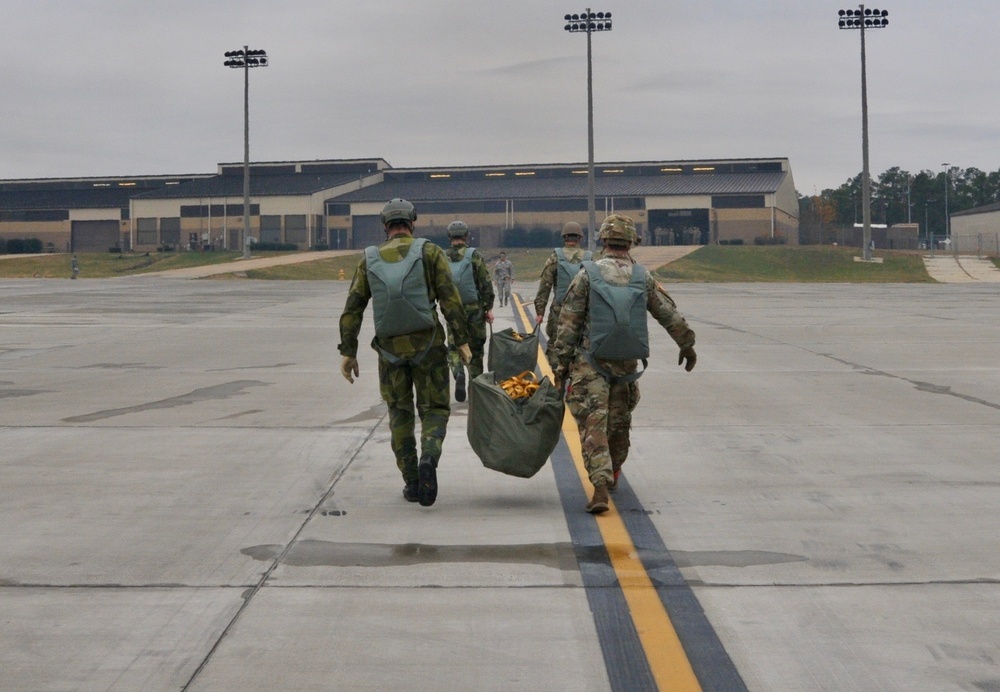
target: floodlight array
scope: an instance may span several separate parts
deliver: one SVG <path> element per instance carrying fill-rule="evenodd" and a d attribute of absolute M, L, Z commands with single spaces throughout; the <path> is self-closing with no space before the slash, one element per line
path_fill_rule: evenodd
<path fill-rule="evenodd" d="M 612 29 L 611 12 L 590 12 L 589 10 L 578 14 L 566 14 L 563 19 L 567 22 L 564 28 L 569 32 L 584 32 L 609 31 Z"/>
<path fill-rule="evenodd" d="M 866 8 L 862 7 L 856 10 L 853 9 L 839 10 L 839 28 L 844 29 L 866 29 L 885 28 L 888 24 L 888 11 L 871 8 Z"/>
<path fill-rule="evenodd" d="M 224 62 L 224 66 L 235 68 L 263 67 L 268 65 L 268 58 L 265 50 L 238 50 L 225 52 L 224 55 L 228 59 Z"/>

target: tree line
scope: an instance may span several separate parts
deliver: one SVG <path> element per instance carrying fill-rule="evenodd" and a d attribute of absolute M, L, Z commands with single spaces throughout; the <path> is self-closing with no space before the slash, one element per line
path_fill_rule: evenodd
<path fill-rule="evenodd" d="M 921 236 L 926 236 L 927 229 L 936 236 L 946 235 L 945 208 L 947 198 L 948 214 L 1000 202 L 1000 170 L 988 173 L 975 168 L 962 168 L 954 166 L 939 171 L 923 170 L 915 174 L 895 166 L 871 179 L 871 223 L 891 225 L 906 223 L 919 224 Z M 799 196 L 800 212 L 800 240 L 804 243 L 818 243 L 827 242 L 833 230 L 847 228 L 863 221 L 861 172 L 860 173 L 835 189 L 827 189 L 814 196 Z"/>

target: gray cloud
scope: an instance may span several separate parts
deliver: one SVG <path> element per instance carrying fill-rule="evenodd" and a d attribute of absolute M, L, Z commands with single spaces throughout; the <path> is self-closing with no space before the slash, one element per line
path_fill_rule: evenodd
<path fill-rule="evenodd" d="M 585 161 L 586 157 L 586 38 L 563 32 L 561 15 L 574 9 L 565 3 L 513 0 L 503 3 L 295 0 L 279 3 L 243 0 L 173 0 L 164 4 L 133 0 L 5 0 L 0 9 L 6 39 L 0 46 L 0 178 L 211 172 L 218 162 L 242 160 L 242 74 L 222 66 L 223 52 L 246 45 L 268 49 L 272 66 L 251 72 L 251 157 L 257 160 L 383 156 L 397 166 Z M 859 35 L 836 29 L 837 4 L 831 0 L 746 2 L 742 0 L 635 0 L 601 7 L 614 13 L 614 31 L 593 36 L 596 152 L 601 160 L 742 156 L 789 156 L 801 192 L 837 186 L 861 169 Z M 872 33 L 868 45 L 872 167 L 877 172 L 896 164 L 915 171 L 944 161 L 996 171 L 998 79 L 991 70 L 998 50 L 990 29 L 1000 17 L 996 0 L 965 0 L 959 13 L 948 3 L 913 0 L 891 10 L 890 28 Z"/>

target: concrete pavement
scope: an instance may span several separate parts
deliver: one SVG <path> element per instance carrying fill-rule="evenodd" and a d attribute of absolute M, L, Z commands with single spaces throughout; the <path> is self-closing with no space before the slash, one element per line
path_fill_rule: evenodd
<path fill-rule="evenodd" d="M 187 282 L 137 277 L 111 280 L 4 280 L 0 322 L 0 690 L 418 689 L 545 690 L 652 689 L 622 681 L 643 665 L 656 670 L 669 635 L 637 624 L 651 606 L 629 607 L 631 597 L 654 589 L 665 602 L 682 645 L 697 670 L 712 633 L 749 690 L 984 690 L 1000 688 L 1000 477 L 995 466 L 1000 397 L 996 285 L 679 285 L 666 285 L 698 334 L 699 366 L 690 374 L 676 367 L 676 346 L 658 329 L 634 424 L 632 449 L 614 511 L 596 520 L 582 511 L 585 486 L 567 487 L 573 464 L 562 451 L 532 480 L 510 478 L 482 468 L 465 439 L 466 404 L 455 404 L 441 468 L 439 501 L 429 509 L 402 501 L 371 349 L 362 349 L 360 379 L 351 387 L 338 376 L 337 324 L 347 282 Z M 627 570 L 595 584 L 593 573 L 633 556 L 642 560 Z M 637 637 L 647 661 L 613 642 Z M 499 316 L 498 327 L 519 324 L 517 309 Z M 673 609 L 683 592 L 697 599 L 683 612 Z M 607 533 L 617 520 L 626 527 L 621 536 Z M 518 283 L 514 289 L 530 297 L 534 286 Z M 698 675 L 706 690 L 726 688 Z M 700 616 L 710 629 L 687 628 Z"/>
<path fill-rule="evenodd" d="M 932 256 L 927 255 L 923 256 L 924 263 L 932 278 L 942 283 L 974 283 L 979 282 L 1000 283 L 1000 271 L 990 259 L 963 255 L 955 255 L 944 253 L 939 253 Z"/>

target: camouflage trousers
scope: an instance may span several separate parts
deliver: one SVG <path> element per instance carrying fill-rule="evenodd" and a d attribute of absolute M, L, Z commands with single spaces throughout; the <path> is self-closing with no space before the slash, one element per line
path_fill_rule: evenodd
<path fill-rule="evenodd" d="M 446 346 L 433 346 L 418 364 L 406 362 L 395 365 L 380 357 L 378 362 L 379 372 L 380 394 L 387 405 L 391 436 L 391 446 L 405 483 L 416 483 L 418 479 L 418 456 L 415 433 L 415 418 L 419 415 L 421 427 L 420 442 L 421 455 L 430 455 L 436 463 L 440 457 L 450 415 L 450 397 Z"/>
<path fill-rule="evenodd" d="M 487 326 L 484 313 L 478 308 L 474 310 L 466 310 L 470 340 L 469 344 L 472 355 L 472 359 L 468 367 L 470 380 L 484 372 L 484 360 L 485 346 L 487 339 Z M 450 344 L 448 348 L 448 361 L 452 374 L 457 377 L 463 366 L 455 344 Z"/>
<path fill-rule="evenodd" d="M 497 297 L 500 305 L 503 306 L 510 303 L 512 279 L 506 277 L 497 280 Z"/>
<path fill-rule="evenodd" d="M 637 382 L 625 384 L 611 384 L 586 361 L 578 357 L 571 366 L 569 376 L 569 389 L 565 402 L 576 420 L 580 435 L 583 460 L 590 479 L 594 486 L 610 484 L 614 477 L 614 472 L 620 468 L 628 456 L 632 413 L 641 399 Z"/>
<path fill-rule="evenodd" d="M 552 303 L 545 324 L 545 332 L 547 339 L 545 354 L 550 363 L 556 363 L 555 355 L 551 350 L 551 346 L 555 343 L 558 322 L 561 309 L 561 304 Z"/>

